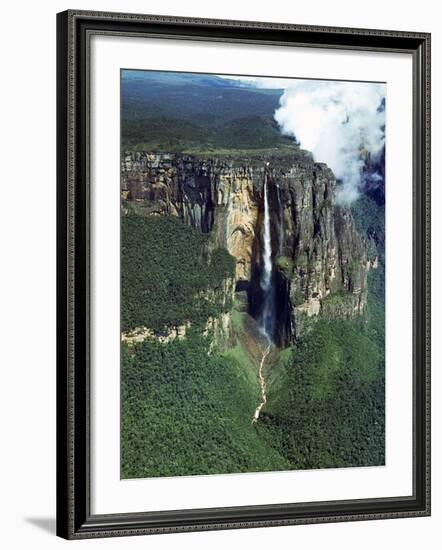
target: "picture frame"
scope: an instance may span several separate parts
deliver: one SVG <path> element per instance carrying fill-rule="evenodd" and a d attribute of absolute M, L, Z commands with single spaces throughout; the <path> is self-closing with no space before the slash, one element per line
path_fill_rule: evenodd
<path fill-rule="evenodd" d="M 246 528 L 425 516 L 430 515 L 430 34 L 422 33 L 206 19 L 69 10 L 57 14 L 57 536 L 69 539 L 122 536 L 206 530 Z M 93 36 L 141 38 L 152 37 L 168 41 L 193 41 L 197 44 L 214 43 L 260 45 L 350 52 L 372 52 L 410 56 L 412 60 L 412 191 L 413 195 L 412 218 L 409 222 L 412 232 L 412 312 L 413 316 L 412 349 L 412 495 L 394 494 L 379 498 L 363 498 L 258 504 L 185 509 L 122 511 L 115 513 L 94 513 L 91 506 L 92 481 L 91 476 L 91 418 L 94 408 L 91 388 L 93 335 L 91 331 L 91 229 L 94 213 L 91 203 L 91 142 L 90 121 L 92 105 L 90 94 L 91 70 L 91 40 Z"/>

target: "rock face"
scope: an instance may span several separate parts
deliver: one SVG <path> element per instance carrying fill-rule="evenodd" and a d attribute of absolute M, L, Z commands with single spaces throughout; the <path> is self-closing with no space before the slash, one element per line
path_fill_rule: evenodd
<path fill-rule="evenodd" d="M 259 315 L 261 266 L 262 262 L 263 187 L 266 178 L 269 198 L 273 270 L 273 283 L 276 289 L 276 315 L 279 327 L 278 343 L 282 345 L 291 339 L 301 336 L 307 318 L 321 314 L 333 317 L 349 317 L 361 314 L 365 308 L 367 292 L 367 271 L 377 263 L 375 249 L 358 234 L 350 209 L 335 204 L 336 181 L 332 172 L 326 165 L 313 162 L 311 155 L 301 151 L 292 155 L 276 156 L 252 156 L 248 158 L 203 159 L 182 155 L 158 155 L 140 152 L 127 154 L 122 160 L 122 187 L 123 207 L 128 204 L 144 215 L 167 214 L 177 216 L 185 223 L 211 235 L 214 247 L 225 247 L 236 260 L 236 285 L 238 292 L 247 291 L 250 311 L 255 318 Z"/>
<path fill-rule="evenodd" d="M 258 218 L 260 189 L 262 182 L 264 169 L 263 165 L 256 167 L 213 160 L 200 160 L 187 156 L 165 155 L 156 155 L 144 153 L 134 153 L 125 157 L 122 163 L 122 197 L 128 201 L 138 203 L 147 214 L 166 214 L 178 216 L 186 223 L 206 233 L 213 231 L 214 245 L 226 248 L 236 259 L 236 272 L 237 280 L 249 281 L 251 273 L 252 252 Z"/>
<path fill-rule="evenodd" d="M 163 344 L 169 343 L 177 339 L 181 339 L 185 338 L 188 331 L 192 324 L 188 323 L 179 326 L 168 328 L 167 330 L 159 331 L 155 331 L 147 327 L 138 327 L 134 330 L 122 333 L 121 338 L 122 342 L 126 343 L 130 347 L 147 339 L 151 340 L 155 340 Z"/>
<path fill-rule="evenodd" d="M 269 179 L 274 182 L 274 195 L 273 204 L 278 206 L 279 216 L 277 211 L 271 219 L 275 220 L 274 238 L 278 243 L 277 265 L 288 285 L 288 290 L 291 306 L 291 331 L 296 335 L 301 335 L 304 319 L 322 313 L 328 316 L 340 316 L 349 317 L 361 314 L 366 306 L 367 294 L 367 271 L 377 263 L 376 255 L 370 255 L 369 250 L 374 251 L 357 231 L 350 209 L 335 204 L 336 179 L 327 165 L 315 163 L 309 166 L 294 166 L 288 170 L 270 169 Z M 338 315 L 331 305 L 332 301 L 327 299 L 334 295 L 345 296 L 341 301 Z"/>

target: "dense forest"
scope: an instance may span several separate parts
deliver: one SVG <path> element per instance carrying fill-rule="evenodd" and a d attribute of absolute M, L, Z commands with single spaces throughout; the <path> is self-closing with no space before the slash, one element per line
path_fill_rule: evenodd
<path fill-rule="evenodd" d="M 160 330 L 167 326 L 177 326 L 189 321 L 200 325 L 206 321 L 209 316 L 215 316 L 230 309 L 231 304 L 221 291 L 221 286 L 226 277 L 233 275 L 234 261 L 225 249 L 218 248 L 209 253 L 209 236 L 182 224 L 177 218 L 170 216 L 154 216 L 146 217 L 131 213 L 122 217 L 121 262 L 122 305 L 121 310 L 123 331 L 142 326 L 146 326 L 155 330 Z M 204 292 L 208 288 L 212 288 L 219 300 L 198 299 L 198 293 Z"/>

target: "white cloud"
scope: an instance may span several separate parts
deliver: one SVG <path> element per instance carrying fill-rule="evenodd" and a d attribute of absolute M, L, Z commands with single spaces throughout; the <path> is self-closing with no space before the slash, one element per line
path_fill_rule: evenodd
<path fill-rule="evenodd" d="M 376 156 L 384 146 L 385 137 L 384 133 L 385 115 L 384 110 L 379 108 L 385 96 L 385 85 L 376 83 L 287 79 L 248 77 L 235 77 L 246 83 L 265 88 L 284 88 L 284 93 L 280 100 L 280 106 L 275 112 L 275 118 L 284 134 L 296 138 L 302 148 L 311 151 L 316 161 L 326 163 L 333 171 L 336 177 L 343 181 L 338 193 L 338 202 L 349 203 L 358 198 L 363 162 L 360 151 L 364 150 Z"/>
<path fill-rule="evenodd" d="M 298 81 L 295 85 L 287 89 L 280 100 L 280 108 L 275 111 L 275 118 L 284 133 L 295 137 L 302 147 L 312 152 L 316 161 L 325 162 L 333 171 L 336 177 L 343 181 L 338 193 L 338 201 L 348 203 L 357 198 L 363 164 L 361 153 L 363 149 L 375 156 L 384 146 L 384 129 L 385 119 L 383 110 L 379 110 L 384 94 L 384 85 L 371 83 L 324 81 Z"/>

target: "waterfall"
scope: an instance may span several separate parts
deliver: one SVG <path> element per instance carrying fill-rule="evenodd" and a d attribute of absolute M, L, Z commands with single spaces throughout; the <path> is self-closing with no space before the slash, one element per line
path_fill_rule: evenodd
<path fill-rule="evenodd" d="M 274 325 L 273 321 L 274 303 L 274 291 L 272 283 L 272 250 L 270 224 L 270 219 L 267 184 L 267 176 L 265 176 L 264 187 L 264 212 L 263 235 L 263 267 L 260 281 L 263 299 L 263 303 L 260 322 L 261 328 L 269 341 L 273 340 Z"/>
<path fill-rule="evenodd" d="M 263 290 L 268 290 L 270 286 L 272 273 L 271 244 L 270 221 L 268 200 L 267 183 L 267 177 L 264 184 L 264 236 L 263 259 L 264 266 L 262 282 L 262 286 Z"/>
<path fill-rule="evenodd" d="M 266 385 L 266 380 L 264 375 L 264 371 L 266 360 L 273 346 L 274 340 L 275 294 L 272 276 L 273 267 L 272 262 L 272 248 L 269 205 L 268 194 L 268 178 L 265 174 L 263 194 L 264 198 L 263 243 L 262 258 L 262 265 L 260 283 L 262 294 L 262 304 L 260 317 L 259 319 L 260 329 L 266 338 L 268 343 L 262 353 L 258 374 L 261 391 L 261 400 L 255 410 L 252 420 L 252 425 L 258 421 L 261 411 L 267 402 Z"/>

